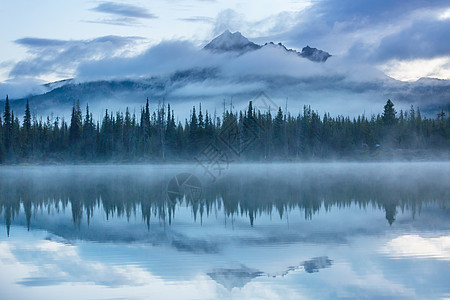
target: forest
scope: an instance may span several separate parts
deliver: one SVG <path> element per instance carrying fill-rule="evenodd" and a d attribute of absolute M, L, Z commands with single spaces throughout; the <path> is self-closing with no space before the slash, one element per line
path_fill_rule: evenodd
<path fill-rule="evenodd" d="M 295 116 L 280 108 L 272 114 L 271 110 L 263 112 L 254 108 L 251 100 L 246 111 L 224 111 L 222 116 L 213 116 L 207 111 L 203 112 L 201 106 L 192 108 L 189 119 L 175 123 L 175 113 L 168 104 L 159 104 L 155 111 L 150 111 L 148 99 L 138 114 L 130 112 L 128 108 L 123 112 L 111 112 L 106 110 L 102 120 L 94 120 L 88 104 L 83 112 L 78 102 L 74 103 L 70 120 L 53 116 L 39 117 L 31 112 L 28 101 L 22 118 L 12 110 L 7 96 L 3 114 L 0 118 L 0 163 L 7 164 L 46 162 L 58 163 L 174 161 L 185 161 L 210 162 L 214 160 L 227 161 L 315 160 L 328 159 L 380 159 L 402 157 L 411 159 L 439 155 L 447 158 L 450 147 L 450 119 L 442 109 L 434 118 L 422 117 L 419 109 L 411 106 L 410 110 L 397 112 L 392 101 L 388 100 L 379 114 L 368 116 L 362 115 L 352 118 L 344 116 L 330 116 L 329 112 L 322 116 L 308 106 Z"/>

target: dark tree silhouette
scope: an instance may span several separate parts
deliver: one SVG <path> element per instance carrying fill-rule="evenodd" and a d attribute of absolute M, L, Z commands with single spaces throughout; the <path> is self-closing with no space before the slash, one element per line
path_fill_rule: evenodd
<path fill-rule="evenodd" d="M 391 126 L 397 123 L 396 113 L 393 102 L 389 99 L 388 98 L 386 105 L 384 106 L 384 110 L 382 118 L 383 122 L 385 126 Z"/>

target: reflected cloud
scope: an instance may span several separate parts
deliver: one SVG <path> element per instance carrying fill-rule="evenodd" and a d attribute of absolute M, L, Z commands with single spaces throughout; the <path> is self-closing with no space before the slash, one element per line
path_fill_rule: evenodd
<path fill-rule="evenodd" d="M 390 240 L 381 250 L 380 252 L 394 258 L 418 258 L 427 259 L 427 258 L 450 261 L 450 236 L 434 237 L 429 238 L 416 235 L 403 235 Z"/>
<path fill-rule="evenodd" d="M 35 239 L 30 241 L 25 245 L 16 245 L 14 249 L 16 263 L 25 264 L 31 264 L 39 267 L 31 269 L 29 276 L 24 278 L 16 283 L 26 286 L 42 286 L 57 285 L 70 282 L 75 283 L 89 283 L 94 282 L 96 285 L 114 287 L 123 286 L 138 286 L 146 284 L 157 279 L 148 272 L 139 267 L 131 265 L 109 265 L 99 261 L 87 261 L 80 256 L 78 247 L 51 241 L 40 241 Z"/>

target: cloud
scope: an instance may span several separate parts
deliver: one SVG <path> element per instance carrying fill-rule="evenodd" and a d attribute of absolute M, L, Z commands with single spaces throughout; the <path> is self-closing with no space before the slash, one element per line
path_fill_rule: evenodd
<path fill-rule="evenodd" d="M 30 47 L 41 48 L 47 47 L 62 46 L 64 45 L 68 42 L 66 41 L 54 39 L 35 38 L 27 37 L 29 38 L 24 38 L 16 40 L 15 43 L 26 47 Z"/>
<path fill-rule="evenodd" d="M 244 25 L 244 18 L 245 18 L 243 14 L 240 14 L 235 11 L 231 9 L 228 9 L 221 11 L 216 18 L 214 27 L 213 32 L 214 36 L 220 34 L 226 30 L 234 31 L 238 31 L 241 30 Z"/>
<path fill-rule="evenodd" d="M 325 64 L 314 63 L 295 54 L 286 52 L 283 48 L 276 46 L 268 46 L 256 51 L 249 52 L 239 56 L 234 53 L 227 53 L 219 54 L 199 49 L 192 43 L 185 41 L 164 41 L 139 55 L 131 57 L 113 57 L 91 61 L 85 61 L 80 63 L 75 76 L 82 81 L 86 80 L 162 76 L 168 76 L 180 71 L 205 69 L 218 70 L 218 72 L 205 74 L 208 79 L 218 79 L 214 77 L 230 80 L 240 78 L 245 81 L 260 80 L 260 76 L 278 76 L 300 78 L 342 77 L 353 72 L 354 66 L 351 62 L 342 58 L 337 58 L 330 60 Z M 365 74 L 360 73 L 354 80 L 364 76 L 364 80 L 379 79 L 382 74 L 366 66 Z"/>
<path fill-rule="evenodd" d="M 18 62 L 11 71 L 9 77 L 38 77 L 43 75 L 56 74 L 61 77 L 72 77 L 73 73 L 81 62 L 88 61 L 93 61 L 126 54 L 129 49 L 141 38 L 136 37 L 104 36 L 90 40 L 63 40 L 32 38 L 24 38 L 14 41 L 18 44 L 28 48 L 28 52 L 32 55 L 29 59 Z"/>
<path fill-rule="evenodd" d="M 424 76 L 432 78 L 450 78 L 450 56 L 446 57 L 442 57 L 431 59 L 398 60 L 394 59 L 381 66 L 380 69 L 387 75 L 400 80 L 407 81 L 417 80 Z"/>
<path fill-rule="evenodd" d="M 187 22 L 191 22 L 196 23 L 198 22 L 203 23 L 214 23 L 214 19 L 209 17 L 201 16 L 195 16 L 191 17 L 181 18 L 179 20 Z"/>
<path fill-rule="evenodd" d="M 8 93 L 9 98 L 13 99 L 16 98 L 26 97 L 30 95 L 42 94 L 49 90 L 42 85 L 46 82 L 41 80 L 29 78 L 19 78 L 21 79 L 9 80 L 4 82 L 0 82 L 0 99 L 4 99 Z"/>
<path fill-rule="evenodd" d="M 97 12 L 98 12 L 116 15 L 124 17 L 133 18 L 154 19 L 158 17 L 151 13 L 145 8 L 129 4 L 120 3 L 112 2 L 102 2 L 97 7 L 90 9 Z"/>
<path fill-rule="evenodd" d="M 107 78 L 114 78 L 144 76 L 148 77 L 153 76 L 166 75 L 179 70 L 184 70 L 192 68 L 205 68 L 215 66 L 221 61 L 223 56 L 215 55 L 205 51 L 201 51 L 190 42 L 182 41 L 165 41 L 150 48 L 141 54 L 131 57 L 110 57 L 105 59 L 93 61 L 86 61 L 80 64 L 76 74 L 80 80 Z"/>
<path fill-rule="evenodd" d="M 368 2 L 364 0 L 345 0 L 337 2 L 332 0 L 324 0 L 311 7 L 311 11 L 323 21 L 331 25 L 341 22 L 345 22 L 349 24 L 367 24 L 390 23 L 394 22 L 396 17 L 398 18 L 416 10 L 435 9 L 449 6 L 448 1 L 442 0 L 431 1 L 415 0 L 406 1 L 400 0 L 381 0 Z"/>
<path fill-rule="evenodd" d="M 102 46 L 92 46 L 94 50 L 86 50 L 71 60 L 71 66 L 77 82 L 104 80 L 116 80 L 111 85 L 120 84 L 121 80 L 130 79 L 137 83 L 137 88 L 123 90 L 126 94 L 115 93 L 118 103 L 122 103 L 121 99 L 142 99 L 146 97 L 163 97 L 172 103 L 181 100 L 203 99 L 204 105 L 208 104 L 211 111 L 218 107 L 217 103 L 224 98 L 234 97 L 236 105 L 245 103 L 261 91 L 265 91 L 276 101 L 285 102 L 287 96 L 290 100 L 290 109 L 295 112 L 301 109 L 305 103 L 322 112 L 356 114 L 366 111 L 377 111 L 388 98 L 398 101 L 396 105 L 408 107 L 412 104 L 416 105 L 424 99 L 429 99 L 427 105 L 441 103 L 443 97 L 447 97 L 448 93 L 444 91 L 432 94 L 437 88 L 419 91 L 396 82 L 368 63 L 355 60 L 347 56 L 334 56 L 323 64 L 314 63 L 274 45 L 241 55 L 227 53 L 215 54 L 199 48 L 187 41 L 165 41 L 133 56 L 115 55 L 115 51 L 105 55 Z M 61 61 L 67 60 L 72 56 L 65 55 L 61 58 L 55 55 L 56 61 L 37 59 L 33 65 L 44 64 L 63 69 L 65 65 Z M 80 89 L 78 97 L 90 100 L 91 105 L 95 98 L 101 104 L 104 92 L 86 94 Z M 105 106 L 110 108 L 112 96 L 108 96 L 109 104 Z M 105 42 L 109 41 L 109 37 L 104 37 Z M 101 39 L 95 39 L 101 45 Z M 124 50 L 120 46 L 118 52 Z"/>
<path fill-rule="evenodd" d="M 141 78 L 147 87 L 146 93 L 151 97 L 164 97 L 174 105 L 177 100 L 202 99 L 204 104 L 209 101 L 217 103 L 208 107 L 213 111 L 223 98 L 233 97 L 236 105 L 245 104 L 260 91 L 266 91 L 276 102 L 285 103 L 287 96 L 290 100 L 290 109 L 295 112 L 301 109 L 305 103 L 323 112 L 344 113 L 341 108 L 345 107 L 345 113 L 356 115 L 366 110 L 375 112 L 390 97 L 396 100 L 398 94 L 408 99 L 407 105 L 416 104 L 417 98 L 423 97 L 423 93 L 418 93 L 413 97 L 400 86 L 395 86 L 395 81 L 391 80 L 380 71 L 370 65 L 354 62 L 346 57 L 334 57 L 324 64 L 315 63 L 291 53 L 287 53 L 280 47 L 267 47 L 241 55 L 225 54 L 215 54 L 199 49 L 189 42 L 177 41 L 165 41 L 136 56 L 127 58 L 115 57 L 94 61 L 85 61 L 78 66 L 76 76 L 79 81 L 84 81 L 108 79 Z M 153 77 L 159 80 L 148 80 Z"/>
<path fill-rule="evenodd" d="M 90 10 L 94 11 L 104 13 L 115 16 L 114 18 L 110 18 L 84 21 L 90 23 L 97 23 L 110 25 L 127 26 L 135 26 L 143 24 L 138 19 L 155 19 L 159 17 L 150 12 L 145 8 L 129 4 L 112 2 L 103 2 Z"/>
<path fill-rule="evenodd" d="M 141 25 L 141 23 L 136 20 L 137 19 L 126 17 L 122 18 L 116 18 L 106 19 L 90 20 L 86 20 L 83 22 L 90 23 L 94 23 L 111 25 L 126 26 L 134 26 Z"/>
<path fill-rule="evenodd" d="M 277 36 L 282 40 L 297 47 L 309 43 L 316 47 L 320 47 L 334 54 L 344 55 L 356 49 L 373 52 L 377 52 L 381 41 L 385 39 L 383 47 L 400 55 L 407 56 L 417 57 L 417 50 L 411 49 L 414 45 L 414 40 L 403 37 L 403 33 L 413 33 L 427 39 L 423 41 L 434 44 L 442 40 L 442 32 L 448 31 L 448 26 L 445 21 L 439 20 L 439 13 L 450 6 L 448 1 L 423 1 L 419 0 L 405 1 L 394 1 L 384 0 L 376 1 L 350 0 L 338 1 L 324 0 L 317 3 L 297 14 L 297 24 L 289 30 Z M 392 40 L 398 39 L 399 43 L 390 42 L 389 36 L 392 36 Z M 366 53 L 361 51 L 357 55 L 363 55 Z M 443 53 L 442 49 L 435 51 Z M 445 42 L 442 47 L 447 47 Z M 371 58 L 368 54 L 365 58 Z"/>
<path fill-rule="evenodd" d="M 252 37 L 257 42 L 264 43 L 272 41 L 278 41 L 278 39 L 273 40 L 272 37 L 275 37 L 290 30 L 294 25 L 298 23 L 297 13 L 285 11 L 256 20 L 249 20 L 245 14 L 236 11 L 232 9 L 226 9 L 221 11 L 220 11 L 213 22 L 214 26 L 212 30 L 212 35 L 215 36 L 221 34 L 226 30 L 235 31 L 239 31 L 248 37 Z"/>
<path fill-rule="evenodd" d="M 444 20 L 422 20 L 415 22 L 410 26 L 396 33 L 383 38 L 376 52 L 376 58 L 382 61 L 392 59 L 406 59 L 429 58 L 433 58 L 441 56 L 450 56 L 450 40 L 448 37 L 450 30 L 450 22 L 449 18 Z"/>

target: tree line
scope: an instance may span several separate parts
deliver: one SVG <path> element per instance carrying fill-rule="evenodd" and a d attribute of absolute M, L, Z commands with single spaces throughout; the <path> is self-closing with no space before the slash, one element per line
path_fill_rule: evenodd
<path fill-rule="evenodd" d="M 2 117 L 0 121 L 0 163 L 14 163 L 44 161 L 67 162 L 140 161 L 167 161 L 209 159 L 231 155 L 235 159 L 255 160 L 268 160 L 342 158 L 355 156 L 364 158 L 376 157 L 380 154 L 441 151 L 450 149 L 450 118 L 441 110 L 434 119 L 422 117 L 419 109 L 412 106 L 410 110 L 397 113 L 391 100 L 388 100 L 382 113 L 369 116 L 361 115 L 353 118 L 341 116 L 332 117 L 328 112 L 322 116 L 307 105 L 298 115 L 293 115 L 279 108 L 273 116 L 271 111 L 261 111 L 254 108 L 251 100 L 246 111 L 225 111 L 221 117 L 213 116 L 207 111 L 203 112 L 200 104 L 198 108 L 194 106 L 188 119 L 183 122 L 175 122 L 175 114 L 169 104 L 158 105 L 156 111 L 150 111 L 148 99 L 139 114 L 131 113 L 127 107 L 125 112 L 111 112 L 106 110 L 102 120 L 94 120 L 87 104 L 83 113 L 78 101 L 73 105 L 70 122 L 58 117 L 39 118 L 30 112 L 28 101 L 22 119 L 13 113 L 7 96 Z"/>

